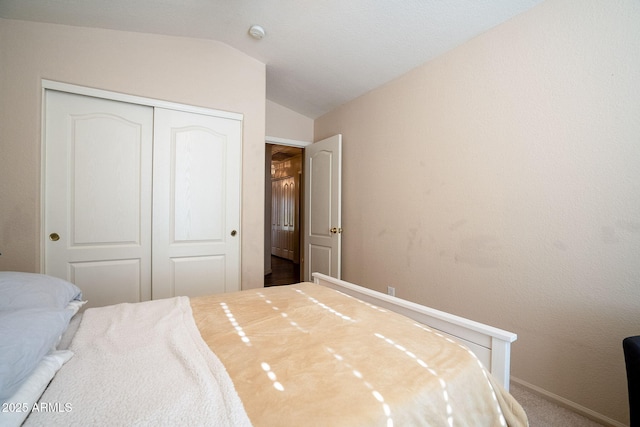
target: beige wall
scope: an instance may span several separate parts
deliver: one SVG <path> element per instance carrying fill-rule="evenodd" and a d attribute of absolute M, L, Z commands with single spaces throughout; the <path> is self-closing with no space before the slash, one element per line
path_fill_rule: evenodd
<path fill-rule="evenodd" d="M 130 94 L 240 113 L 244 113 L 242 221 L 242 288 L 262 286 L 264 177 L 265 97 L 265 65 L 221 43 L 204 40 L 33 23 L 0 19 L 0 254 L 0 270 L 40 271 L 40 261 L 41 78 Z"/>
<path fill-rule="evenodd" d="M 313 119 L 307 117 L 272 101 L 266 100 L 266 136 L 308 142 L 313 142 L 313 129 L 314 123 Z"/>
<path fill-rule="evenodd" d="M 637 1 L 551 0 L 386 85 L 315 120 L 315 140 L 342 132 L 344 139 L 343 278 L 382 291 L 392 284 L 399 296 L 516 332 L 520 336 L 513 348 L 512 373 L 517 378 L 616 421 L 628 422 L 626 382 L 621 342 L 624 336 L 640 334 L 640 72 L 640 5 Z"/>

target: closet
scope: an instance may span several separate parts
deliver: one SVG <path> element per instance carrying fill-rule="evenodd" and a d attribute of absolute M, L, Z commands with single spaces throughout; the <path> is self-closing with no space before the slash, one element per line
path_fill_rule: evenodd
<path fill-rule="evenodd" d="M 240 198 L 242 115 L 89 90 L 90 95 L 49 89 L 44 90 L 43 163 L 43 264 L 45 273 L 67 279 L 81 288 L 90 307 L 124 302 L 133 302 L 183 295 L 191 296 L 240 290 Z"/>
<path fill-rule="evenodd" d="M 271 242 L 273 255 L 297 262 L 293 256 L 297 254 L 299 234 L 297 223 L 298 212 L 297 209 L 299 203 L 298 198 L 298 186 L 293 177 L 286 177 L 272 180 L 272 233 Z"/>

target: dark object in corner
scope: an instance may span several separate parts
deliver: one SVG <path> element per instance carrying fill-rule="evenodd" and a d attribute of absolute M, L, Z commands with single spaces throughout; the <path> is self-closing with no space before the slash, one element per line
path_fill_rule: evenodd
<path fill-rule="evenodd" d="M 623 348 L 625 360 L 627 376 L 629 401 L 630 419 L 630 427 L 640 427 L 640 336 L 627 337 L 623 341 Z"/>

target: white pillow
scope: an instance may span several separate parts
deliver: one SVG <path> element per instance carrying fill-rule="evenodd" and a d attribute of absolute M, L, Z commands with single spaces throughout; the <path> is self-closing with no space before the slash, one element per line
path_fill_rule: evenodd
<path fill-rule="evenodd" d="M 3 409 L 7 409 L 8 412 L 0 411 L 0 426 L 20 426 L 28 416 L 34 406 L 57 371 L 73 356 L 73 352 L 66 350 L 57 350 L 45 355 L 36 368 L 29 377 L 20 387 L 13 396 L 7 399 L 5 404 L 3 404 Z"/>

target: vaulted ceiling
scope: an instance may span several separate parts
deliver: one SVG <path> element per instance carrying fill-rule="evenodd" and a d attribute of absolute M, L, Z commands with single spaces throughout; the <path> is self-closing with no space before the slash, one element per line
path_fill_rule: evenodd
<path fill-rule="evenodd" d="M 316 117 L 393 79 L 441 54 L 535 6 L 543 0 L 188 0 L 0 0 L 0 18 L 14 19 L 219 40 L 267 64 L 266 98 L 311 118 Z M 248 30 L 254 24 L 262 26 L 267 34 L 260 40 L 252 39 Z"/>

